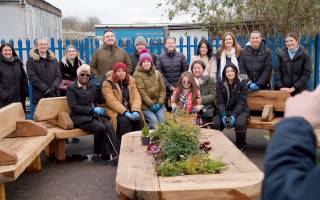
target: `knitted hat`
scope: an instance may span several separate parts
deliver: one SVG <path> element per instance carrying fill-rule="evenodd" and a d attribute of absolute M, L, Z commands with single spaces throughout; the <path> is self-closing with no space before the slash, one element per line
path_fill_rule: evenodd
<path fill-rule="evenodd" d="M 147 44 L 147 43 L 144 37 L 140 36 L 138 36 L 135 40 L 134 45 L 137 46 L 138 44 L 142 44 L 146 46 Z"/>
<path fill-rule="evenodd" d="M 128 81 L 128 70 L 126 64 L 122 62 L 118 62 L 116 63 L 115 63 L 113 67 L 113 71 L 112 78 L 114 82 L 118 82 L 118 77 L 117 79 L 116 73 L 119 69 L 123 69 L 126 73 L 125 83 L 126 82 Z"/>
<path fill-rule="evenodd" d="M 140 52 L 139 62 L 140 64 L 146 60 L 151 61 L 149 62 L 153 63 L 153 61 L 152 57 L 148 51 L 147 49 L 142 49 L 141 54 Z"/>
<path fill-rule="evenodd" d="M 89 75 L 90 73 L 90 66 L 86 64 L 82 64 L 79 68 L 78 66 L 77 72 L 76 70 L 77 74 L 78 77 L 79 75 L 82 71 L 88 71 Z"/>

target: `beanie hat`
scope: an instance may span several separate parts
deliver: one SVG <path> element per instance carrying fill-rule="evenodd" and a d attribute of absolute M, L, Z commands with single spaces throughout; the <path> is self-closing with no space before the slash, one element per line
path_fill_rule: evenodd
<path fill-rule="evenodd" d="M 142 49 L 141 54 L 140 52 L 139 62 L 140 64 L 146 60 L 151 61 L 149 62 L 153 63 L 153 61 L 152 57 L 148 51 L 147 49 Z"/>
<path fill-rule="evenodd" d="M 114 64 L 113 69 L 112 79 L 114 82 L 118 82 L 118 77 L 117 79 L 116 73 L 119 69 L 123 69 L 126 73 L 125 83 L 126 82 L 127 82 L 129 78 L 128 77 L 128 70 L 126 64 L 122 62 L 118 62 Z"/>
<path fill-rule="evenodd" d="M 79 75 L 82 71 L 88 71 L 90 75 L 90 66 L 86 64 L 82 64 L 79 68 L 78 66 L 77 72 L 76 70 L 77 74 L 78 77 Z"/>
<path fill-rule="evenodd" d="M 134 45 L 137 46 L 139 44 L 147 45 L 147 43 L 144 37 L 140 36 L 138 36 L 135 40 Z"/>

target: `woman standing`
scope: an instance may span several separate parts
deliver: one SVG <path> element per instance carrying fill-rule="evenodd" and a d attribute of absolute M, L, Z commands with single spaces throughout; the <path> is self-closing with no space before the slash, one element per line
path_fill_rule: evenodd
<path fill-rule="evenodd" d="M 222 73 L 222 80 L 219 81 L 217 85 L 217 105 L 218 111 L 217 115 L 213 119 L 213 123 L 212 128 L 221 131 L 225 128 L 231 128 L 235 127 L 236 137 L 236 145 L 241 151 L 245 151 L 246 147 L 246 123 L 249 117 L 249 111 L 247 103 L 247 98 L 248 92 L 246 84 L 240 81 L 238 77 L 238 68 L 232 64 L 228 64 L 224 69 Z"/>
<path fill-rule="evenodd" d="M 117 135 L 120 140 L 122 135 L 129 132 L 141 130 L 144 125 L 144 121 L 142 117 L 142 113 L 141 108 L 142 102 L 137 88 L 135 82 L 134 78 L 129 75 L 128 70 L 126 64 L 122 62 L 114 63 L 113 71 L 107 72 L 107 79 L 103 82 L 102 89 L 103 94 L 105 98 L 105 102 L 107 110 L 107 114 L 111 117 L 111 121 L 113 128 Z"/>
<path fill-rule="evenodd" d="M 154 67 L 152 55 L 149 54 L 145 48 L 140 54 L 139 61 L 136 70 L 133 75 L 135 79 L 137 87 L 141 97 L 142 101 L 142 110 L 147 121 L 150 129 L 155 129 L 157 123 L 164 121 L 164 106 L 166 95 L 166 88 L 161 73 Z"/>
<path fill-rule="evenodd" d="M 197 60 L 202 60 L 205 64 L 205 69 L 203 73 L 204 76 L 208 75 L 209 76 L 214 79 L 216 79 L 217 73 L 217 69 L 216 60 L 213 55 L 212 48 L 208 41 L 205 39 L 201 39 L 198 45 L 198 47 L 196 55 L 192 57 L 190 63 L 189 72 L 192 72 L 191 67 L 192 63 Z"/>
<path fill-rule="evenodd" d="M 222 43 L 217 53 L 217 80 L 220 80 L 222 77 L 222 72 L 225 66 L 230 64 L 231 62 L 238 70 L 239 68 L 239 63 L 241 55 L 241 48 L 239 44 L 238 44 L 234 35 L 234 34 L 230 32 L 226 32 L 223 36 L 222 39 Z"/>
<path fill-rule="evenodd" d="M 22 62 L 19 59 L 16 53 L 10 44 L 6 43 L 0 46 L 0 104 L 0 108 L 14 102 L 21 102 L 25 110 L 25 98 L 28 92 L 28 82 L 26 72 L 24 71 Z"/>
<path fill-rule="evenodd" d="M 304 90 L 308 90 L 308 81 L 311 75 L 311 58 L 307 53 L 304 48 L 299 45 L 299 38 L 298 34 L 294 33 L 290 33 L 285 37 L 286 47 L 281 50 L 277 55 L 276 73 L 275 74 L 276 84 L 275 88 L 282 91 L 288 93 L 293 96 L 296 94 L 300 93 Z"/>
<path fill-rule="evenodd" d="M 72 82 L 76 80 L 77 78 L 77 74 L 76 72 L 79 66 L 83 65 L 83 61 L 79 58 L 77 49 L 72 45 L 66 47 L 66 54 L 62 59 L 60 63 L 60 71 L 62 75 L 62 80 L 59 86 L 61 96 L 65 96 L 66 94 L 67 87 L 72 84 Z"/>

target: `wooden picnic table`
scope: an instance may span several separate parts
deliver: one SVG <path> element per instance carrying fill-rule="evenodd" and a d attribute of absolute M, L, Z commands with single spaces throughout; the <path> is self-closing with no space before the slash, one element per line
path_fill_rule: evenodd
<path fill-rule="evenodd" d="M 203 200 L 208 199 L 212 200 L 216 199 L 233 200 L 237 199 L 241 200 L 250 199 L 254 199 L 260 195 L 261 185 L 263 177 L 263 173 L 239 150 L 236 147 L 222 132 L 209 129 L 202 129 L 201 141 L 210 141 L 212 148 L 210 152 L 214 158 L 220 159 L 227 164 L 227 168 L 221 174 L 201 175 L 193 175 L 170 177 L 160 177 L 156 175 L 154 158 L 146 154 L 146 146 L 141 145 L 141 132 L 132 132 L 125 135 L 122 138 L 121 148 L 116 178 L 116 192 L 120 195 L 120 199 L 128 199 L 173 200 L 177 199 L 182 200 L 199 199 Z"/>

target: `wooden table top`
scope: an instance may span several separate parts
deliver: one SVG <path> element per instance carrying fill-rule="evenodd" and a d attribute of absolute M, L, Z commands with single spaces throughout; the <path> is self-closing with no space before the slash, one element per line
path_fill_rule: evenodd
<path fill-rule="evenodd" d="M 146 146 L 141 145 L 141 136 L 140 132 L 134 132 L 126 134 L 122 138 L 121 149 L 117 171 L 116 180 L 116 190 L 121 199 L 151 199 L 149 200 L 172 199 L 186 200 L 193 199 L 209 200 L 218 199 L 253 199 L 260 195 L 261 183 L 263 178 L 263 174 L 222 132 L 209 129 L 202 129 L 201 141 L 210 141 L 212 148 L 210 152 L 215 159 L 220 159 L 227 164 L 227 169 L 220 174 L 202 175 L 193 175 L 170 177 L 158 177 L 155 171 L 155 163 L 152 156 L 147 155 L 146 150 Z"/>

